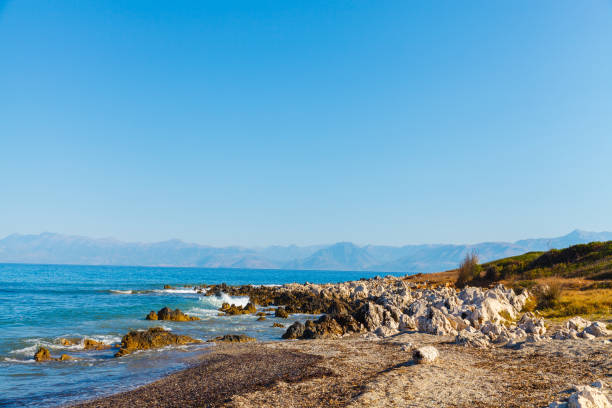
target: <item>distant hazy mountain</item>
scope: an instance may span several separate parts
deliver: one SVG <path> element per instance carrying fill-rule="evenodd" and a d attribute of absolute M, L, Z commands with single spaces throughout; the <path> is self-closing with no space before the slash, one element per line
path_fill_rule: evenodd
<path fill-rule="evenodd" d="M 329 245 L 300 246 L 273 246 L 261 248 L 228 247 L 218 248 L 173 240 L 155 243 L 128 243 L 112 239 L 94 239 L 86 237 L 46 233 L 35 235 L 14 234 L 0 240 L 0 262 L 13 263 L 87 264 L 102 265 L 194 266 L 216 268 L 278 269 L 363 270 L 386 272 L 433 272 L 455 268 L 467 252 L 475 249 L 483 262 L 526 252 L 562 248 L 580 243 L 612 240 L 612 232 L 591 232 L 576 230 L 562 237 L 519 240 L 513 243 L 503 242 L 489 242 L 470 245 L 451 245 L 443 244 L 421 245 L 410 245 L 399 247 L 370 245 L 360 246 L 346 242 Z"/>

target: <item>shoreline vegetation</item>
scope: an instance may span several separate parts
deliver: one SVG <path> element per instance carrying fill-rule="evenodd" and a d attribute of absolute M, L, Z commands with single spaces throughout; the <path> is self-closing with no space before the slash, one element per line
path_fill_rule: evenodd
<path fill-rule="evenodd" d="M 219 315 L 250 314 L 261 319 L 268 315 L 288 319 L 287 329 L 283 337 L 292 341 L 255 342 L 250 338 L 232 335 L 210 339 L 219 345 L 195 360 L 191 367 L 134 390 L 79 404 L 78 407 L 181 407 L 214 406 L 235 407 L 278 406 L 315 407 L 319 406 L 380 407 L 390 406 L 507 407 L 609 407 L 612 366 L 612 242 L 594 243 L 540 253 L 531 253 L 479 265 L 477 254 L 468 254 L 459 269 L 442 273 L 368 279 L 334 284 L 288 284 L 276 287 L 256 286 L 203 285 L 197 289 L 207 296 L 249 296 L 250 303 L 246 307 L 224 304 Z M 143 332 L 131 332 L 122 339 L 120 356 L 132 351 L 191 341 L 158 328 Z M 190 319 L 181 312 L 165 308 L 155 314 L 183 321 Z M 307 313 L 318 316 L 303 323 L 291 323 L 292 313 Z M 170 339 L 170 343 L 159 340 L 158 336 Z"/>

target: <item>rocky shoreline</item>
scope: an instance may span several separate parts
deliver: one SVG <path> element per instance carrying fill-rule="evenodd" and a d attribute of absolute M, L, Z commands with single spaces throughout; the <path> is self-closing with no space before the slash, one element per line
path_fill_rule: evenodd
<path fill-rule="evenodd" d="M 290 317 L 291 313 L 306 313 L 322 315 L 316 319 L 291 324 L 282 337 L 294 341 L 227 345 L 218 347 L 193 368 L 130 392 L 87 403 L 80 406 L 132 406 L 145 397 L 148 406 L 424 406 L 532 406 L 609 407 L 609 382 L 612 376 L 612 334 L 604 323 L 575 318 L 561 324 L 551 324 L 530 311 L 533 300 L 528 290 L 517 293 L 500 285 L 488 289 L 469 287 L 458 290 L 448 283 L 426 284 L 413 281 L 410 277 L 387 277 L 332 284 L 290 284 L 277 287 L 212 285 L 198 288 L 206 296 L 249 296 L 250 302 L 247 307 L 225 304 L 220 311 L 225 314 L 258 314 L 265 319 L 265 312 L 257 311 L 256 305 L 278 317 Z M 238 356 L 243 352 L 248 354 L 248 365 L 262 381 L 249 380 L 247 385 L 234 384 L 220 391 L 208 382 L 218 374 L 211 371 L 209 358 L 223 365 L 227 373 L 222 382 L 229 383 L 246 374 Z M 333 378 L 333 382 L 356 381 L 350 388 L 312 390 L 312 401 L 300 401 L 302 393 L 325 378 Z M 362 377 L 352 378 L 355 365 L 382 358 L 378 372 L 374 366 L 361 371 Z M 141 337 L 147 338 L 148 332 L 134 332 L 127 336 L 137 337 L 130 347 L 122 340 L 122 351 L 139 350 Z M 310 372 L 300 365 L 303 360 L 314 359 L 321 370 Z M 168 398 L 166 388 L 170 381 L 182 397 Z M 297 375 L 288 379 L 275 373 L 283 367 Z M 419 378 L 431 388 L 446 384 L 445 389 L 435 391 L 423 388 Z M 166 310 L 161 314 L 187 320 L 182 314 Z M 203 388 L 192 390 L 191 382 L 204 382 Z M 280 353 L 274 362 L 266 360 L 270 353 Z M 486 379 L 486 386 L 474 383 L 476 378 Z M 285 353 L 300 353 L 298 359 L 295 354 L 285 362 Z M 226 337 L 228 341 L 249 341 L 244 339 Z M 189 341 L 178 336 L 171 342 Z M 202 371 L 207 371 L 207 377 L 198 377 Z M 381 364 L 387 355 L 389 364 Z"/>

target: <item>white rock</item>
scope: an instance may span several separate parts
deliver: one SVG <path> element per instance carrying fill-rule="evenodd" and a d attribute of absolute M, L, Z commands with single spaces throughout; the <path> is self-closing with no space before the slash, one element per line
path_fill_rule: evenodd
<path fill-rule="evenodd" d="M 537 343 L 541 341 L 542 340 L 540 336 L 538 334 L 532 333 L 528 335 L 525 341 L 525 342 L 530 343 Z"/>
<path fill-rule="evenodd" d="M 540 318 L 537 318 L 530 312 L 524 314 L 518 323 L 518 327 L 522 329 L 527 333 L 533 333 L 542 336 L 546 333 L 546 328 L 544 322 L 544 320 Z"/>
<path fill-rule="evenodd" d="M 398 333 L 398 331 L 385 326 L 382 326 L 378 328 L 373 332 L 378 336 L 383 338 L 391 336 Z"/>
<path fill-rule="evenodd" d="M 414 317 L 410 316 L 406 314 L 402 314 L 400 317 L 399 322 L 399 327 L 398 327 L 400 331 L 416 330 L 417 328 L 417 323 Z"/>
<path fill-rule="evenodd" d="M 612 406 L 603 391 L 599 388 L 588 386 L 578 386 L 576 392 L 571 395 L 568 400 L 568 408 L 612 408 Z"/>
<path fill-rule="evenodd" d="M 438 351 L 435 347 L 431 346 L 426 346 L 416 349 L 413 353 L 413 359 L 419 364 L 427 364 L 431 363 L 437 359 L 439 355 Z"/>
<path fill-rule="evenodd" d="M 472 332 L 466 330 L 462 330 L 455 338 L 455 343 L 461 345 L 465 346 L 469 346 L 477 348 L 489 348 L 490 344 L 487 336 L 479 332 L 472 333 Z"/>
<path fill-rule="evenodd" d="M 605 325 L 603 323 L 599 322 L 594 322 L 584 329 L 584 331 L 596 337 L 604 337 L 612 334 L 609 330 L 607 330 Z"/>
<path fill-rule="evenodd" d="M 579 334 L 580 337 L 586 340 L 590 340 L 595 339 L 595 336 L 585 331 L 584 331 Z"/>
<path fill-rule="evenodd" d="M 590 325 L 591 323 L 590 321 L 578 316 L 577 316 L 570 319 L 565 323 L 565 327 L 568 329 L 572 329 L 578 331 L 580 331 Z"/>

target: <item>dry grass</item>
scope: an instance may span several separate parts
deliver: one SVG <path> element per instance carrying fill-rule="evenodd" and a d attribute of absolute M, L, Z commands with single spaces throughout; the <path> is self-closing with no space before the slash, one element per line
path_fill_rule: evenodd
<path fill-rule="evenodd" d="M 544 309 L 555 308 L 559 303 L 561 295 L 563 284 L 562 279 L 551 279 L 546 283 L 542 285 L 537 286 L 534 291 L 537 301 L 537 305 L 538 309 Z"/>
<path fill-rule="evenodd" d="M 554 307 L 542 310 L 542 316 L 550 318 L 562 318 L 579 315 L 591 320 L 597 319 L 602 320 L 608 320 L 612 318 L 612 289 L 592 289 L 586 290 L 564 289 L 561 292 L 558 302 Z"/>

